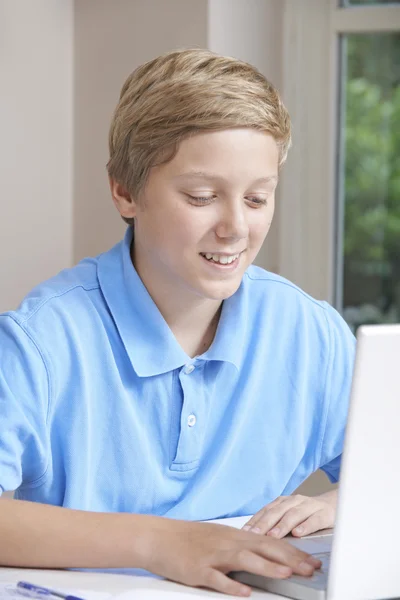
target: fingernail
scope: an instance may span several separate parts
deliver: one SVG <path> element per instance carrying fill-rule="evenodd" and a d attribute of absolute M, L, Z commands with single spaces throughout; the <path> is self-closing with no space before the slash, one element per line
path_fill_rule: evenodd
<path fill-rule="evenodd" d="M 303 526 L 299 526 L 295 528 L 294 528 L 293 532 L 297 534 L 302 534 L 304 530 L 304 527 Z"/>
<path fill-rule="evenodd" d="M 251 529 L 251 526 L 249 525 L 245 525 L 243 528 L 243 530 L 247 531 Z"/>
<path fill-rule="evenodd" d="M 251 527 L 251 531 L 254 533 L 260 534 L 261 533 L 261 529 L 257 527 L 253 527 L 252 529 Z"/>
<path fill-rule="evenodd" d="M 299 564 L 299 570 L 306 574 L 310 574 L 313 573 L 313 566 L 308 562 L 304 561 Z"/>
<path fill-rule="evenodd" d="M 319 567 L 323 564 L 322 563 L 319 559 L 317 559 L 312 556 L 308 557 L 305 561 L 317 568 L 321 568 Z"/>
<path fill-rule="evenodd" d="M 268 535 L 277 536 L 280 534 L 280 530 L 279 527 L 275 527 L 268 532 L 270 534 Z"/>

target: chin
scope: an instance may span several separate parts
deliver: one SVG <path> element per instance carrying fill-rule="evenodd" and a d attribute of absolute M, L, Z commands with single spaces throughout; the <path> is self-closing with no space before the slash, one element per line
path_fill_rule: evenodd
<path fill-rule="evenodd" d="M 210 300 L 221 301 L 225 300 L 234 295 L 240 286 L 241 280 L 232 282 L 228 285 L 227 283 L 221 285 L 209 286 L 204 286 L 202 291 L 202 295 Z"/>

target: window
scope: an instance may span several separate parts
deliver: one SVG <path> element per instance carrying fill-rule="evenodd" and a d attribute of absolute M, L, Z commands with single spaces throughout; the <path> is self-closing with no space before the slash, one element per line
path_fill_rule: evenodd
<path fill-rule="evenodd" d="M 387 323 L 400 322 L 400 31 L 375 32 L 339 33 L 339 65 L 340 107 L 338 123 L 339 131 L 339 147 L 337 169 L 338 232 L 336 280 L 336 303 L 354 332 L 362 323 Z M 345 5 L 373 4 L 354 0 Z"/>
<path fill-rule="evenodd" d="M 355 331 L 360 323 L 400 321 L 399 289 L 400 223 L 400 118 L 399 114 L 400 58 L 400 2 L 348 0 L 285 0 L 283 15 L 283 52 L 281 89 L 292 119 L 293 129 L 293 145 L 282 173 L 278 200 L 279 246 L 278 264 L 279 272 L 317 298 L 326 299 L 337 307 Z"/>

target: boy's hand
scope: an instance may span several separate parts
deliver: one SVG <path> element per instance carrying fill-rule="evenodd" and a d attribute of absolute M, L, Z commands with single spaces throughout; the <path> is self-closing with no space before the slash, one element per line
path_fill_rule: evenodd
<path fill-rule="evenodd" d="M 190 586 L 211 588 L 224 593 L 240 596 L 250 596 L 251 588 L 236 581 L 227 576 L 228 572 L 244 570 L 253 573 L 276 578 L 286 578 L 293 573 L 309 576 L 321 565 L 320 561 L 297 549 L 286 542 L 217 524 L 189 522 L 165 519 L 156 519 L 147 548 L 148 553 L 145 568 L 154 573 Z"/>
<path fill-rule="evenodd" d="M 260 534 L 281 538 L 290 533 L 297 537 L 302 537 L 322 529 L 333 527 L 336 513 L 337 495 L 337 489 L 315 497 L 309 497 L 298 495 L 278 497 L 275 501 L 267 505 L 253 516 L 243 528 Z"/>

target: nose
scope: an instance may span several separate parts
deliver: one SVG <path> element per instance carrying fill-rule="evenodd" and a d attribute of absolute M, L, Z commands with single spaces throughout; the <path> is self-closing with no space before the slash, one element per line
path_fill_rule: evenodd
<path fill-rule="evenodd" d="M 248 224 L 246 214 L 246 208 L 243 203 L 243 201 L 236 203 L 226 203 L 216 228 L 216 233 L 219 238 L 223 239 L 236 240 L 246 238 L 248 235 Z"/>

